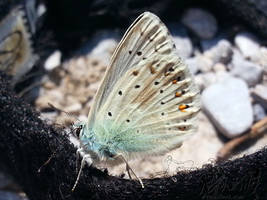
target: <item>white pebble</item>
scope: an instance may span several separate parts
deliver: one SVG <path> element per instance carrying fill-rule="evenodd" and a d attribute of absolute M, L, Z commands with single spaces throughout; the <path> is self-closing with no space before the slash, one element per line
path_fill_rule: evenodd
<path fill-rule="evenodd" d="M 46 60 L 44 64 L 44 68 L 48 71 L 52 71 L 55 68 L 61 64 L 61 53 L 58 49 L 57 51 L 53 52 Z"/>
<path fill-rule="evenodd" d="M 245 82 L 241 79 L 236 78 L 232 77 L 229 77 L 224 79 L 224 80 L 212 85 L 204 90 L 202 94 L 202 104 L 204 109 L 214 124 L 218 129 L 222 133 L 227 137 L 232 138 L 237 136 L 243 133 L 248 130 L 251 126 L 253 121 L 253 115 L 252 106 L 250 101 L 249 92 L 248 88 Z"/>
<path fill-rule="evenodd" d="M 267 86 L 262 85 L 258 85 L 253 89 L 252 94 L 252 96 L 255 100 L 256 101 L 264 107 L 265 107 L 266 110 L 267 108 Z"/>
<path fill-rule="evenodd" d="M 199 8 L 190 8 L 192 9 L 188 9 L 182 17 L 182 23 L 193 32 L 198 36 L 203 39 L 209 39 L 214 37 L 217 31 L 217 22 L 215 17 L 210 13 L 209 12 Z"/>
<path fill-rule="evenodd" d="M 235 36 L 234 41 L 236 45 L 244 56 L 246 56 L 244 57 L 253 61 L 258 61 L 260 58 L 260 46 L 258 40 L 253 34 L 246 32 L 241 32 Z"/>

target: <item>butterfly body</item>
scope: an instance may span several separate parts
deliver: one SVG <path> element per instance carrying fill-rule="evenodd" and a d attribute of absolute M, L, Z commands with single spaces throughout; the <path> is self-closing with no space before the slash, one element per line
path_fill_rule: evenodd
<path fill-rule="evenodd" d="M 139 72 L 139 78 L 133 73 L 135 69 L 129 70 L 124 76 L 132 79 L 121 78 L 116 85 L 117 91 L 114 92 L 114 96 L 110 96 L 103 108 L 99 113 L 97 117 L 98 120 L 90 127 L 90 123 L 84 125 L 80 135 L 80 141 L 86 151 L 92 151 L 99 154 L 100 160 L 111 159 L 117 154 L 121 154 L 130 159 L 136 157 L 146 155 L 161 155 L 180 145 L 182 141 L 183 137 L 178 137 L 178 140 L 174 139 L 178 136 L 184 134 L 184 130 L 178 128 L 188 125 L 184 120 L 189 116 L 197 111 L 193 106 L 193 110 L 188 109 L 184 114 L 179 108 L 179 103 L 184 102 L 186 98 L 190 101 L 197 93 L 188 93 L 175 98 L 175 94 L 190 83 L 190 79 L 186 79 L 179 73 L 185 70 L 179 63 L 172 63 L 172 59 L 159 60 L 160 65 L 156 67 L 157 64 L 156 59 L 149 59 L 152 61 L 146 61 Z M 151 73 L 150 66 L 154 60 L 155 71 L 146 81 L 150 83 L 143 83 L 145 79 L 141 76 L 149 77 L 146 73 Z M 117 107 L 112 107 L 109 102 L 116 104 L 112 99 L 116 99 L 116 96 L 123 98 Z M 168 68 L 173 67 L 174 72 L 168 72 Z M 116 117 L 116 109 L 120 109 L 121 111 Z M 131 92 L 131 90 L 140 90 L 138 93 Z M 128 115 L 124 120 L 120 120 L 124 115 Z M 175 85 L 173 81 L 179 78 Z M 177 123 L 170 123 L 172 119 Z M 151 85 L 146 87 L 142 88 L 143 85 Z M 175 67 L 179 67 L 176 72 Z M 169 73 L 168 76 L 164 74 Z"/>
<path fill-rule="evenodd" d="M 175 46 L 167 29 L 158 17 L 148 12 L 146 12 L 139 16 L 126 32 L 114 53 L 110 66 L 107 70 L 95 97 L 94 102 L 89 114 L 88 121 L 82 124 L 79 136 L 81 147 L 81 151 L 86 155 L 91 156 L 93 162 L 110 161 L 114 161 L 121 156 L 124 161 L 139 157 L 163 155 L 173 149 L 180 147 L 183 141 L 196 130 L 195 122 L 196 116 L 200 109 L 199 102 L 199 91 L 195 85 L 187 67 L 182 61 L 177 54 Z"/>
<path fill-rule="evenodd" d="M 105 161 L 111 164 L 120 162 L 122 161 L 114 158 L 118 155 L 123 155 L 127 160 L 132 158 L 131 153 L 138 152 L 146 152 L 152 149 L 156 149 L 156 146 L 152 142 L 155 138 L 152 136 L 144 134 L 139 134 L 136 136 L 136 132 L 134 128 L 129 129 L 128 127 L 124 126 L 111 126 L 111 121 L 107 122 L 104 122 L 98 125 L 93 128 L 87 128 L 85 124 L 80 133 L 80 142 L 85 153 L 90 154 L 90 155 L 95 163 Z"/>

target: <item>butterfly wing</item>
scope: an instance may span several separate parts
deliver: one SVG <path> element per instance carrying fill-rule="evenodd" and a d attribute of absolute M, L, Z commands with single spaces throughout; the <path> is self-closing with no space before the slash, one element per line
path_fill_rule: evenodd
<path fill-rule="evenodd" d="M 113 152 L 120 153 L 130 158 L 135 155 L 162 154 L 181 145 L 183 140 L 194 131 L 195 127 L 194 121 L 196 114 L 199 110 L 199 92 L 193 82 L 188 69 L 177 55 L 175 46 L 167 29 L 156 15 L 146 12 L 137 18 L 127 31 L 114 53 L 110 66 L 107 70 L 103 81 L 98 91 L 92 108 L 89 115 L 89 126 L 93 127 L 97 141 L 104 145 L 109 147 Z"/>
<path fill-rule="evenodd" d="M 164 53 L 164 51 L 170 51 L 170 50 L 174 44 L 172 42 L 171 45 L 166 37 L 159 34 L 168 30 L 161 26 L 162 23 L 157 16 L 149 12 L 145 12 L 137 18 L 127 30 L 116 49 L 112 57 L 110 65 L 106 71 L 100 87 L 95 95 L 94 102 L 90 111 L 88 119 L 89 123 L 92 124 L 94 123 L 96 115 L 101 107 L 106 101 L 108 96 L 111 92 L 118 80 L 129 69 L 135 66 L 143 59 L 145 54 L 149 57 L 155 49 L 159 53 Z M 156 49 L 156 44 L 158 49 Z M 143 48 L 143 52 L 141 51 Z"/>

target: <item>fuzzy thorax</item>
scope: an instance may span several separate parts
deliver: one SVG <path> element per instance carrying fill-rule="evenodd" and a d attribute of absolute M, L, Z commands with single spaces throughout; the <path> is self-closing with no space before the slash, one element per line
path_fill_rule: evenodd
<path fill-rule="evenodd" d="M 151 136 L 142 133 L 136 134 L 134 128 L 131 128 L 131 126 L 118 125 L 114 125 L 111 121 L 106 121 L 101 123 L 97 123 L 92 127 L 88 127 L 88 124 L 83 124 L 79 135 L 79 139 L 82 147 L 84 151 L 92 156 L 94 161 L 111 161 L 109 162 L 115 161 L 116 156 L 123 155 L 127 160 L 131 158 L 131 154 L 145 152 L 154 148 L 153 139 Z"/>

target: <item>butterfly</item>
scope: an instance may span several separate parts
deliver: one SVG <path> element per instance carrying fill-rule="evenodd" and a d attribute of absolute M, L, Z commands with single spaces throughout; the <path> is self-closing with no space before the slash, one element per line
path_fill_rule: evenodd
<path fill-rule="evenodd" d="M 102 162 L 112 163 L 125 162 L 127 171 L 130 177 L 129 169 L 139 181 L 143 188 L 143 182 L 133 171 L 129 166 L 127 161 L 131 159 L 162 155 L 173 149 L 180 147 L 183 141 L 196 130 L 196 116 L 200 109 L 200 98 L 199 91 L 195 84 L 187 66 L 182 61 L 177 54 L 175 45 L 167 28 L 156 15 L 149 12 L 145 12 L 138 17 L 127 30 L 115 51 L 112 57 L 110 66 L 107 69 L 101 84 L 95 96 L 94 101 L 88 116 L 88 121 L 75 124 L 77 134 L 81 146 L 77 151 L 77 155 L 83 156 L 81 166 L 75 183 L 72 189 L 72 192 L 77 184 L 85 163 L 92 164 Z"/>

